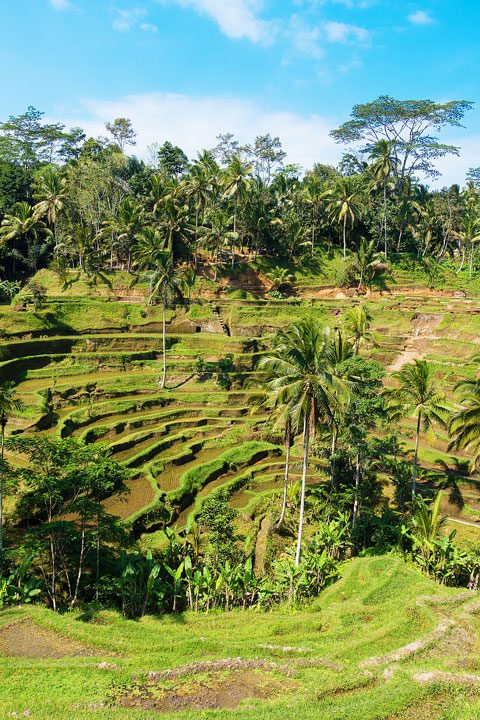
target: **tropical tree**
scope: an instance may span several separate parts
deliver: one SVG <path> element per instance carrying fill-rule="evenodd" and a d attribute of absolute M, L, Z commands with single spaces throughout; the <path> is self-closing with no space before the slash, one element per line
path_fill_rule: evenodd
<path fill-rule="evenodd" d="M 387 206 L 387 190 L 390 179 L 397 163 L 398 162 L 394 153 L 395 147 L 393 142 L 385 139 L 380 139 L 373 147 L 369 156 L 372 163 L 369 169 L 370 173 L 375 184 L 382 189 L 383 199 L 383 221 L 384 243 L 384 250 L 385 260 L 387 260 L 388 254 L 388 229 Z"/>
<path fill-rule="evenodd" d="M 0 226 L 0 241 L 8 242 L 13 241 L 13 250 L 12 254 L 15 268 L 15 260 L 16 248 L 15 244 L 18 239 L 23 240 L 24 246 L 28 248 L 29 240 L 36 240 L 40 235 L 48 236 L 50 233 L 45 223 L 41 220 L 37 210 L 33 209 L 28 203 L 23 201 L 15 204 L 13 212 L 5 215 Z"/>
<path fill-rule="evenodd" d="M 129 197 L 125 197 L 121 202 L 116 209 L 115 213 L 103 224 L 102 236 L 112 238 L 112 244 L 111 259 L 113 259 L 113 248 L 116 247 L 117 255 L 126 262 L 126 268 L 129 272 L 131 268 L 131 257 L 132 247 L 136 237 L 146 223 L 142 206 L 136 201 Z"/>
<path fill-rule="evenodd" d="M 19 399 L 15 397 L 16 389 L 15 383 L 11 381 L 5 381 L 0 384 L 0 420 L 1 448 L 0 455 L 1 459 L 0 476 L 0 569 L 1 569 L 3 558 L 3 505 L 4 483 L 5 440 L 5 432 L 9 417 L 13 414 L 21 409 L 22 405 Z"/>
<path fill-rule="evenodd" d="M 342 326 L 349 340 L 353 341 L 356 355 L 358 355 L 362 342 L 369 342 L 378 347 L 378 337 L 375 333 L 371 331 L 371 327 L 373 318 L 366 305 L 358 305 L 345 312 L 342 318 Z"/>
<path fill-rule="evenodd" d="M 150 286 L 150 291 L 147 302 L 151 303 L 159 298 L 162 305 L 162 366 L 161 389 L 165 388 L 166 380 L 166 312 L 169 305 L 177 299 L 183 297 L 187 285 L 184 273 L 180 272 L 175 266 L 172 254 L 167 250 L 159 248 L 147 255 L 141 243 L 134 250 L 134 261 L 140 274 L 137 280 L 143 277 L 149 278 Z"/>
<path fill-rule="evenodd" d="M 389 271 L 390 267 L 386 264 L 382 255 L 375 250 L 375 244 L 374 240 L 367 240 L 362 237 L 357 248 L 352 254 L 349 260 L 346 270 L 346 279 L 350 282 L 358 282 L 358 290 L 360 291 L 366 287 L 371 288 L 374 279 L 381 277 Z"/>
<path fill-rule="evenodd" d="M 34 197 L 37 201 L 35 208 L 36 214 L 40 217 L 45 216 L 54 238 L 55 251 L 57 247 L 57 225 L 59 216 L 63 211 L 68 198 L 68 191 L 66 177 L 58 171 L 52 168 L 47 167 L 37 176 L 35 184 Z"/>
<path fill-rule="evenodd" d="M 288 409 L 294 432 L 303 435 L 303 455 L 300 500 L 300 512 L 295 559 L 295 566 L 299 565 L 301 556 L 305 506 L 305 496 L 311 440 L 320 417 L 331 416 L 331 406 L 334 391 L 340 394 L 346 392 L 345 385 L 332 372 L 328 357 L 329 337 L 329 330 L 311 318 L 306 318 L 289 326 L 285 331 L 281 331 L 275 339 L 273 352 L 260 360 L 259 367 L 267 372 L 266 385 L 267 390 L 271 395 L 273 405 L 283 405 Z"/>
<path fill-rule="evenodd" d="M 450 417 L 449 426 L 449 431 L 452 438 L 450 447 L 456 450 L 463 450 L 473 454 L 472 467 L 477 468 L 480 455 L 480 379 L 464 379 L 457 384 L 454 389 L 455 393 L 459 396 L 460 408 L 454 411 Z M 480 363 L 480 354 L 473 358 L 473 362 Z"/>
<path fill-rule="evenodd" d="M 339 177 L 329 192 L 330 202 L 330 214 L 332 221 L 339 225 L 342 229 L 343 249 L 343 254 L 346 258 L 347 242 L 347 228 L 349 223 L 352 228 L 361 216 L 364 209 L 361 194 L 361 188 L 359 183 L 356 179 L 349 177 Z"/>
<path fill-rule="evenodd" d="M 386 389 L 385 393 L 387 404 L 387 411 L 392 421 L 411 416 L 416 419 L 415 445 L 413 463 L 412 495 L 415 499 L 416 491 L 420 432 L 432 429 L 437 425 L 441 427 L 446 427 L 446 421 L 449 410 L 446 404 L 444 392 L 439 391 L 433 377 L 433 368 L 427 361 L 415 359 L 413 363 L 406 365 L 400 370 L 391 375 L 397 381 L 398 387 Z"/>
<path fill-rule="evenodd" d="M 239 155 L 235 155 L 231 160 L 224 172 L 222 180 L 223 190 L 224 188 L 223 198 L 232 201 L 233 205 L 233 240 L 237 239 L 241 236 L 238 230 L 238 223 L 240 210 L 241 206 L 244 202 L 251 185 L 252 166 L 242 161 Z M 232 268 L 234 265 L 234 246 L 232 242 Z"/>

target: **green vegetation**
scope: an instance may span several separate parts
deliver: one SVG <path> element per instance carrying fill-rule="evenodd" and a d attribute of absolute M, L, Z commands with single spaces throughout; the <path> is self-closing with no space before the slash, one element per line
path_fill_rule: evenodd
<path fill-rule="evenodd" d="M 480 573 L 478 452 L 480 432 L 477 340 L 480 326 L 477 226 L 480 213 L 480 194 L 474 182 L 432 193 L 416 182 L 414 169 L 433 172 L 432 159 L 455 151 L 425 132 L 434 117 L 437 131 L 459 123 L 469 103 L 417 104 L 383 98 L 354 110 L 352 119 L 333 134 L 338 141 L 364 143 L 362 157 L 345 156 L 337 169 L 317 164 L 302 177 L 298 168 L 284 167 L 280 140 L 266 135 L 243 149 L 228 135 L 192 162 L 169 142 L 159 150 L 157 167 L 149 167 L 124 153 L 135 134 L 127 118 L 106 124 L 113 140 L 75 140 L 74 152 L 52 151 L 47 164 L 41 143 L 45 130 L 64 141 L 64 129 L 45 125 L 36 110 L 0 126 L 0 165 L 17 165 L 29 151 L 25 188 L 0 188 L 1 336 L 0 593 L 0 654 L 6 674 L 0 694 L 1 714 L 32 712 L 39 717 L 126 717 L 218 710 L 218 716 L 301 716 L 387 718 L 470 718 L 478 708 L 476 666 L 477 623 L 469 592 L 477 591 Z M 412 124 L 411 147 L 390 136 L 385 111 Z M 21 644 L 27 678 L 19 688 L 13 672 L 16 650 Z M 27 118 L 32 133 L 19 144 L 21 123 Z M 222 662 L 177 670 L 180 665 L 205 660 Z M 46 672 L 59 690 L 46 696 Z M 171 676 L 147 676 L 171 668 Z"/>

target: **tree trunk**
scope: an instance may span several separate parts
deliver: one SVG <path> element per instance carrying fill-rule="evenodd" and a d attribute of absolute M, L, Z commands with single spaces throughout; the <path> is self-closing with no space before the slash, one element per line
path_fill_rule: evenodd
<path fill-rule="evenodd" d="M 346 255 L 346 230 L 347 220 L 347 216 L 345 213 L 344 217 L 343 228 L 343 256 L 345 259 Z"/>
<path fill-rule="evenodd" d="M 283 493 L 282 506 L 281 513 L 276 525 L 277 529 L 281 527 L 285 516 L 287 500 L 287 494 L 289 478 L 290 450 L 291 445 L 290 438 L 290 423 L 287 419 L 287 422 L 285 432 L 285 444 L 286 454 L 285 467 L 284 482 Z"/>
<path fill-rule="evenodd" d="M 166 291 L 164 288 L 163 297 L 162 320 L 162 362 L 163 366 L 162 371 L 161 390 L 165 388 L 166 380 Z"/>
<path fill-rule="evenodd" d="M 353 511 L 353 520 L 352 524 L 354 530 L 356 525 L 359 507 L 359 498 L 360 476 L 360 457 L 358 451 L 356 456 L 355 475 L 355 495 Z"/>
<path fill-rule="evenodd" d="M 303 457 L 302 480 L 301 489 L 300 512 L 297 543 L 295 559 L 295 566 L 298 567 L 300 562 L 302 541 L 304 520 L 305 496 L 309 451 L 310 427 L 310 407 L 305 414 L 304 425 L 304 452 Z"/>
<path fill-rule="evenodd" d="M 3 564 L 3 482 L 4 484 L 3 475 L 3 467 L 5 447 L 5 418 L 6 417 L 2 416 L 1 421 L 1 456 L 2 466 L 0 469 L 0 572 Z"/>
<path fill-rule="evenodd" d="M 417 474 L 418 456 L 419 440 L 420 436 L 421 418 L 421 413 L 420 411 L 417 419 L 416 436 L 415 449 L 413 467 L 412 497 L 415 498 L 416 490 Z"/>
<path fill-rule="evenodd" d="M 81 538 L 79 558 L 79 562 L 74 594 L 71 603 L 72 609 L 76 604 L 82 575 L 85 550 L 85 519 L 86 518 L 82 517 L 82 523 Z"/>
<path fill-rule="evenodd" d="M 385 260 L 387 260 L 387 200 L 386 183 L 384 183 L 384 248 Z"/>

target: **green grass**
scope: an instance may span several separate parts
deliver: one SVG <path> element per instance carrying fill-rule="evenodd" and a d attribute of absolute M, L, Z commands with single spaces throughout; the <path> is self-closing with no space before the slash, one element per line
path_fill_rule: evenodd
<path fill-rule="evenodd" d="M 150 720 L 184 718 L 230 720 L 284 720 L 285 716 L 294 720 L 376 720 L 396 718 L 439 719 L 438 698 L 445 704 L 444 720 L 474 720 L 480 709 L 479 699 L 468 698 L 461 689 L 435 687 L 421 688 L 411 677 L 417 671 L 446 669 L 464 673 L 465 649 L 459 648 L 457 653 L 439 646 L 397 663 L 395 675 L 387 682 L 382 676 L 387 663 L 366 672 L 358 665 L 368 657 L 386 654 L 433 631 L 443 614 L 459 617 L 457 604 L 439 608 L 414 603 L 423 594 L 450 597 L 456 592 L 438 587 L 399 560 L 388 556 L 353 560 L 344 567 L 343 578 L 306 607 L 294 610 L 288 607 L 270 612 L 238 611 L 200 615 L 189 613 L 129 621 L 110 611 L 83 615 L 80 611 L 57 615 L 42 607 L 19 608 L 6 611 L 0 616 L 0 626 L 23 620 L 92 648 L 94 656 L 58 659 L 2 658 L 0 669 L 0 717 L 21 716 L 27 709 L 36 720 L 87 720 L 93 717 L 103 720 Z M 136 711 L 119 707 L 114 701 L 120 688 L 131 686 L 135 677 L 140 681 L 149 670 L 159 671 L 199 661 L 240 657 L 244 659 L 262 658 L 283 665 L 292 664 L 293 684 L 285 693 L 276 693 L 270 699 L 245 701 L 239 709 L 159 714 L 148 710 Z M 297 658 L 320 658 L 336 665 L 336 670 L 325 666 L 294 667 Z M 101 670 L 97 666 L 102 660 L 116 665 L 116 671 Z M 464 626 L 476 633 L 478 623 L 472 616 Z M 281 651 L 282 646 L 304 648 L 296 653 Z M 182 681 L 178 680 L 169 687 L 178 688 Z"/>

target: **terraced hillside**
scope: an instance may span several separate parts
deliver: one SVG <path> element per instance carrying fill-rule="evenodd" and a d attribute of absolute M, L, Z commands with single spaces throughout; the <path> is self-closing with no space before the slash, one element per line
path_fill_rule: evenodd
<path fill-rule="evenodd" d="M 36 314 L 11 306 L 1 306 L 0 323 L 6 355 L 0 369 L 4 378 L 15 379 L 25 409 L 9 423 L 9 432 L 53 434 L 109 444 L 114 458 L 129 468 L 128 495 L 108 497 L 105 507 L 130 524 L 150 547 L 161 539 L 157 532 L 164 520 L 181 528 L 203 499 L 222 487 L 250 530 L 258 530 L 257 508 L 282 485 L 282 450 L 265 435 L 264 416 L 255 406 L 260 375 L 255 362 L 268 345 L 269 335 L 295 319 L 310 313 L 334 326 L 343 310 L 366 299 L 347 296 L 342 292 L 304 283 L 294 299 L 273 300 L 263 293 L 254 298 L 246 291 L 235 297 L 225 292 L 214 298 L 202 285 L 187 309 L 168 311 L 168 387 L 160 389 L 161 324 L 158 307 L 145 307 L 144 296 L 98 291 L 91 295 L 80 283 L 63 296 L 53 286 L 46 307 Z M 477 352 L 480 333 L 480 301 L 455 290 L 434 292 L 422 287 L 395 288 L 395 292 L 366 298 L 374 319 L 374 329 L 381 338 L 380 346 L 365 351 L 391 371 L 419 356 L 431 361 L 448 397 L 459 378 L 474 375 L 476 367 L 471 358 Z M 420 455 L 423 466 L 450 474 L 452 491 L 444 504 L 453 524 L 465 533 L 470 530 L 458 521 L 476 523 L 480 516 L 480 489 L 476 479 L 468 476 L 468 458 L 448 453 L 446 436 L 423 437 Z M 414 421 L 405 421 L 400 434 L 408 449 L 413 447 Z M 321 461 L 311 467 L 309 483 L 321 483 L 326 478 Z M 293 479 L 299 475 L 299 447 L 293 450 Z M 10 460 L 21 464 L 21 456 Z"/>
<path fill-rule="evenodd" d="M 93 717 L 105 720 L 111 718 L 152 720 L 159 717 L 206 717 L 271 720 L 284 717 L 332 720 L 361 717 L 365 720 L 472 720 L 480 714 L 479 627 L 477 594 L 440 587 L 392 556 L 356 559 L 346 564 L 342 578 L 311 604 L 292 613 L 289 606 L 267 613 L 233 611 L 228 613 L 170 615 L 130 621 L 110 611 L 57 614 L 40 606 L 7 609 L 0 618 L 0 716 L 87 720 Z"/>

